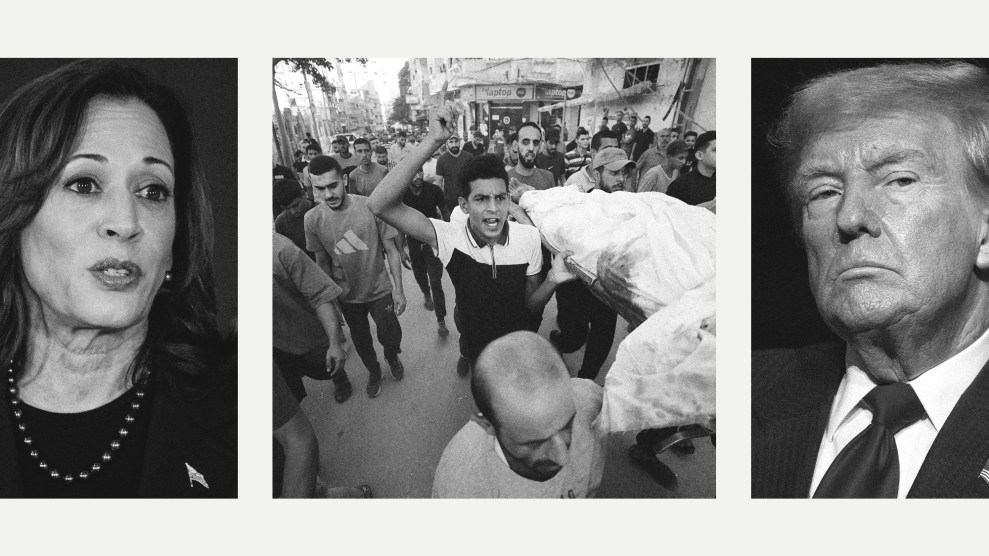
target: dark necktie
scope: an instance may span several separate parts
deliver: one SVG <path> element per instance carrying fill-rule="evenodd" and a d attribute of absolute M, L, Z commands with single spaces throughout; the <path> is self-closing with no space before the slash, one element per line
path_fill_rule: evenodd
<path fill-rule="evenodd" d="M 901 382 L 876 387 L 863 398 L 861 404 L 872 412 L 873 417 L 872 424 L 850 441 L 838 455 L 822 479 L 813 498 L 896 498 L 899 485 L 899 458 L 894 436 L 899 431 L 924 417 L 926 413 L 921 402 L 910 385 Z"/>

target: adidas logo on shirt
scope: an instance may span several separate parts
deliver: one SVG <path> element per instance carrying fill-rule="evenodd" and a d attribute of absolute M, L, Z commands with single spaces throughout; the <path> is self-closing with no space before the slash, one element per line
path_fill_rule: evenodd
<path fill-rule="evenodd" d="M 348 230 L 342 239 L 337 242 L 334 248 L 334 254 L 338 255 L 354 253 L 358 251 L 366 251 L 370 249 L 352 230 Z"/>

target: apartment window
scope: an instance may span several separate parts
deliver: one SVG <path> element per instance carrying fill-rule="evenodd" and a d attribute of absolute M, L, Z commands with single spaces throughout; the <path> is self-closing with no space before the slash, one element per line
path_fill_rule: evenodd
<path fill-rule="evenodd" d="M 623 85 L 623 89 L 628 88 L 636 84 L 644 82 L 650 82 L 655 86 L 659 73 L 660 63 L 655 63 L 626 69 Z"/>

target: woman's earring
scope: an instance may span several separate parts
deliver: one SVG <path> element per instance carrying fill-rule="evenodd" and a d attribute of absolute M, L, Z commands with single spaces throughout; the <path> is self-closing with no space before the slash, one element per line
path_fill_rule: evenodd
<path fill-rule="evenodd" d="M 164 280 L 166 284 L 167 283 L 171 282 L 172 278 L 172 274 L 171 271 L 166 271 Z"/>

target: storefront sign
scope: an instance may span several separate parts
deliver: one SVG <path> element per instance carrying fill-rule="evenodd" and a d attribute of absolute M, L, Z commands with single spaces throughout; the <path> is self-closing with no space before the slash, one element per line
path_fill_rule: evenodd
<path fill-rule="evenodd" d="M 525 101 L 534 99 L 534 86 L 502 85 L 479 85 L 475 87 L 475 100 L 480 101 Z"/>
<path fill-rule="evenodd" d="M 555 87 L 536 87 L 535 96 L 536 100 L 553 101 L 572 100 L 581 96 L 583 85 L 569 88 Z"/>

